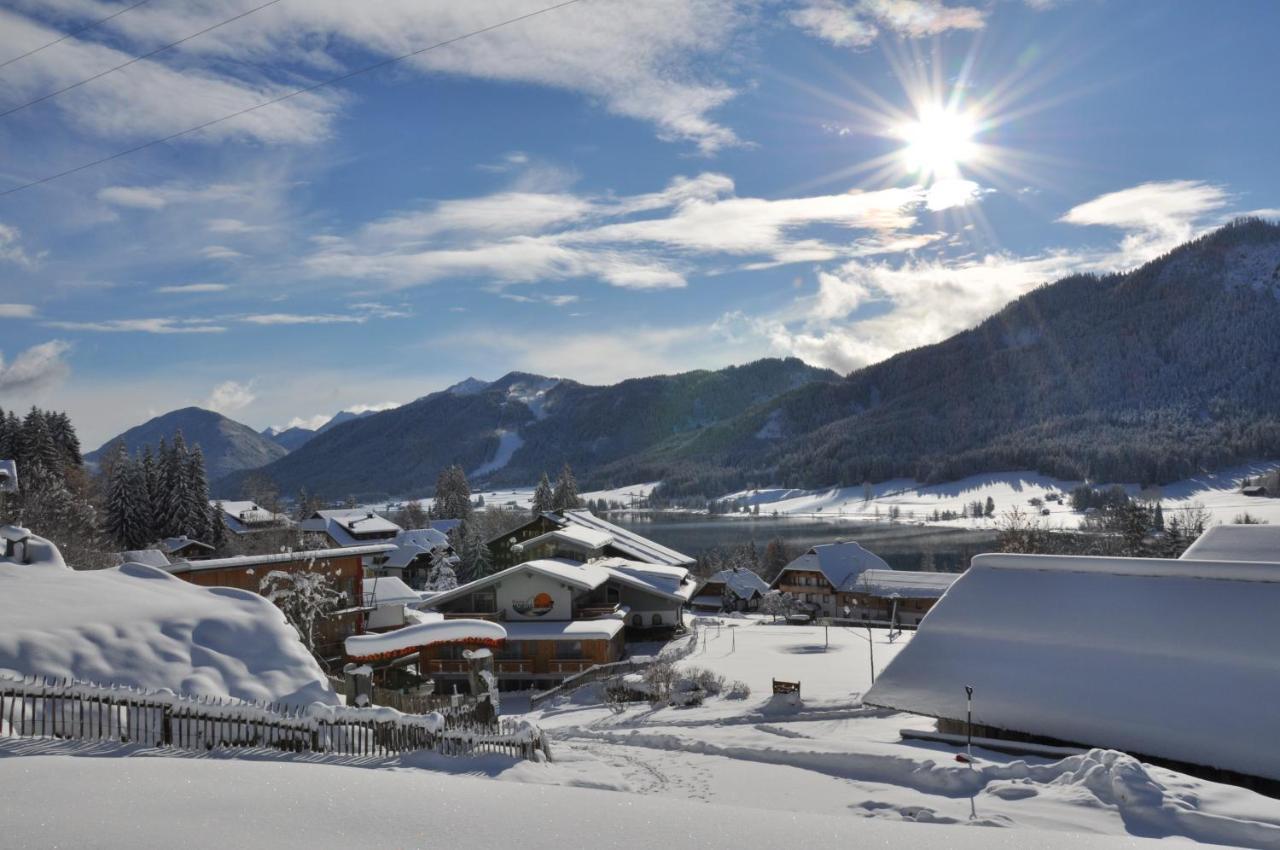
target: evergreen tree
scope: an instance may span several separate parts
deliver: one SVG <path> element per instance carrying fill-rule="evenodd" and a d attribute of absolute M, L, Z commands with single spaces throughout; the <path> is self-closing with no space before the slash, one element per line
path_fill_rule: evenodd
<path fill-rule="evenodd" d="M 161 484 L 160 472 L 150 445 L 144 447 L 140 462 L 142 495 L 142 506 L 145 518 L 146 536 L 147 543 L 154 542 L 162 536 L 159 532 L 159 513 L 158 509 Z M 160 448 L 164 449 L 164 441 L 162 437 Z"/>
<path fill-rule="evenodd" d="M 143 483 L 143 473 L 139 464 L 129 457 L 123 441 L 117 443 L 111 453 L 104 517 L 105 529 L 115 543 L 126 551 L 144 548 L 150 541 L 148 516 Z"/>
<path fill-rule="evenodd" d="M 552 511 L 554 507 L 552 487 L 548 475 L 544 472 L 534 492 L 532 502 L 531 512 L 535 517 L 546 512 Z"/>
<path fill-rule="evenodd" d="M 78 436 L 66 412 L 50 412 L 47 419 L 50 432 L 54 442 L 62 456 L 62 464 L 67 467 L 80 467 L 83 462 L 81 447 Z"/>
<path fill-rule="evenodd" d="M 44 412 L 33 406 L 23 421 L 20 436 L 20 445 L 19 460 L 25 466 L 30 467 L 37 464 L 60 479 L 63 472 L 62 454 L 54 440 L 48 424 L 48 420 Z"/>
<path fill-rule="evenodd" d="M 993 498 L 994 497 L 988 496 L 985 503 L 983 512 L 985 517 L 991 517 L 994 515 L 995 505 Z"/>
<path fill-rule="evenodd" d="M 185 465 L 186 479 L 185 496 L 187 503 L 184 513 L 187 517 L 187 535 L 203 542 L 208 542 L 212 535 L 214 524 L 211 520 L 211 507 L 209 499 L 209 489 L 202 450 L 197 444 L 187 456 Z M 216 521 L 221 524 L 220 515 Z"/>
<path fill-rule="evenodd" d="M 438 476 L 433 504 L 430 514 L 434 519 L 458 519 L 464 522 L 470 518 L 472 509 L 470 488 L 464 471 L 461 466 L 455 464 L 444 469 Z"/>
<path fill-rule="evenodd" d="M 20 441 L 20 424 L 15 416 L 11 413 L 7 413 L 0 407 L 0 459 L 17 459 Z"/>
<path fill-rule="evenodd" d="M 566 461 L 557 480 L 552 495 L 552 505 L 554 510 L 566 510 L 580 507 L 582 503 L 578 490 L 576 479 L 570 466 Z"/>
<path fill-rule="evenodd" d="M 189 484 L 188 452 L 182 433 L 178 431 L 167 451 L 160 459 L 161 485 L 162 491 L 160 495 L 161 511 L 160 534 L 164 537 L 177 537 L 187 534 L 190 527 L 189 511 L 192 501 Z"/>
<path fill-rule="evenodd" d="M 219 552 L 223 551 L 227 544 L 226 529 L 224 518 L 224 503 L 220 500 L 210 507 L 208 520 L 209 528 L 206 542 L 213 546 Z"/>

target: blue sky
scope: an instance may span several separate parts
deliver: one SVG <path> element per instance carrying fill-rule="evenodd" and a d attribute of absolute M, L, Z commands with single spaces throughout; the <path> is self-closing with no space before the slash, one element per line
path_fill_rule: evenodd
<path fill-rule="evenodd" d="M 402 403 L 470 375 L 489 379 L 516 368 L 596 383 L 790 354 L 844 372 L 968 327 L 1030 288 L 1074 271 L 1127 269 L 1238 214 L 1279 215 L 1280 62 L 1271 42 L 1280 19 L 1276 3 L 1170 4 L 1160 2 L 852 0 L 778 2 L 581 0 L 577 3 L 0 199 L 0 406 L 48 405 L 70 410 L 90 446 L 148 417 L 185 404 L 208 405 L 258 428 L 321 419 L 341 409 Z M 546 2 L 286 1 L 0 120 L 0 191 L 157 138 L 321 79 L 546 6 Z M 258 5 L 248 0 L 155 1 L 0 69 L 2 112 Z M 97 0 L 13 0 L 0 11 L 0 63 L 121 8 Z"/>

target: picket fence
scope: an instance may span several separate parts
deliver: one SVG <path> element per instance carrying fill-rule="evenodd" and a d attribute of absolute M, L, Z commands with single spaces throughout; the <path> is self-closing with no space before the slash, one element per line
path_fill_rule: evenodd
<path fill-rule="evenodd" d="M 322 705 L 290 706 L 175 694 L 167 691 L 149 691 L 63 679 L 32 677 L 19 680 L 0 678 L 0 736 L 105 741 L 199 752 L 216 748 L 259 748 L 298 753 L 317 753 L 362 757 L 382 757 L 417 751 L 432 751 L 448 756 L 499 754 L 534 760 L 551 758 L 545 736 L 533 723 L 504 717 L 488 723 L 475 723 L 462 714 L 406 714 L 387 708 L 358 708 Z"/>

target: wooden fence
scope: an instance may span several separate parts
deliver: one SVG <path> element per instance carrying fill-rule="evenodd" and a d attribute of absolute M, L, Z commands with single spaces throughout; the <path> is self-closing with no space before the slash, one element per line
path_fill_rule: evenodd
<path fill-rule="evenodd" d="M 0 679 L 0 735 L 114 742 L 195 751 L 219 748 L 261 748 L 300 753 L 309 752 L 348 756 L 381 757 L 416 751 L 433 751 L 449 756 L 500 754 L 527 759 L 550 758 L 543 732 L 527 721 L 503 718 L 487 723 L 476 723 L 461 714 L 406 714 L 387 708 L 356 708 L 341 706 L 289 706 L 153 692 L 67 680 L 31 678 L 22 680 Z"/>
<path fill-rule="evenodd" d="M 372 689 L 372 705 L 388 707 L 407 714 L 420 714 L 439 713 L 451 722 L 466 722 L 474 720 L 479 700 L 471 694 L 407 694 L 374 685 Z M 346 677 L 328 676 L 330 683 L 338 694 L 346 696 Z"/>

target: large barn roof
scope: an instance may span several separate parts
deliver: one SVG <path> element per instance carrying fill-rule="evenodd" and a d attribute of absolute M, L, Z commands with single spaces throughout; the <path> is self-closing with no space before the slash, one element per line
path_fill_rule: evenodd
<path fill-rule="evenodd" d="M 1280 703 L 1280 617 L 1280 564 L 1180 560 L 1020 555 L 979 555 L 924 619 L 915 637 L 889 665 L 863 699 L 866 703 L 934 717 L 964 719 L 966 686 L 974 687 L 973 722 L 1006 730 L 1280 779 L 1280 749 L 1261 745 L 1275 736 L 1275 706 Z"/>
<path fill-rule="evenodd" d="M 835 590 L 847 592 L 856 590 L 858 580 L 865 570 L 890 570 L 889 565 L 878 556 L 853 541 L 842 542 L 815 546 L 783 568 L 782 574 L 791 571 L 820 571 Z"/>
<path fill-rule="evenodd" d="M 555 519 L 608 535 L 613 538 L 609 545 L 622 552 L 629 558 L 638 561 L 675 567 L 686 567 L 696 562 L 694 558 L 664 546 L 633 532 L 598 517 L 586 510 L 567 510 L 560 516 L 548 515 Z"/>
<path fill-rule="evenodd" d="M 906 598 L 940 598 L 960 575 L 956 573 L 946 573 L 915 571 L 873 569 L 864 571 L 858 578 L 857 589 L 881 597 L 891 597 L 895 595 Z"/>
<path fill-rule="evenodd" d="M 1205 531 L 1182 555 L 1182 559 L 1245 561 L 1280 561 L 1280 525 L 1224 525 L 1214 526 Z"/>

